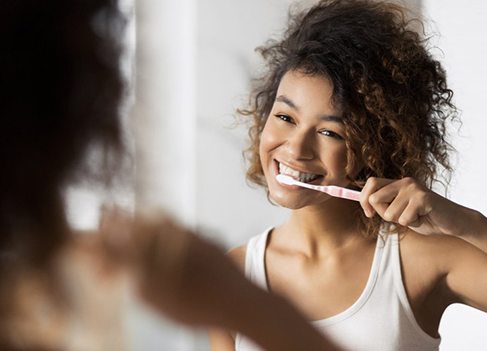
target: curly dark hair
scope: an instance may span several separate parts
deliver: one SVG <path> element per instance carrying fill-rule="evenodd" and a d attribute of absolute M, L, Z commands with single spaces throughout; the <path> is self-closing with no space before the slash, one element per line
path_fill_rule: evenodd
<path fill-rule="evenodd" d="M 68 181 L 86 171 L 82 164 L 85 155 L 95 144 L 114 155 L 122 151 L 119 111 L 124 87 L 119 65 L 122 47 L 119 38 L 120 33 L 115 33 L 125 22 L 116 0 L 17 0 L 0 2 L 0 66 L 2 71 L 0 81 L 0 163 L 2 167 L 0 174 L 0 254 L 4 256 L 13 250 L 17 258 L 31 261 L 35 264 L 46 261 L 63 241 L 65 234 L 62 188 Z"/>
<path fill-rule="evenodd" d="M 246 152 L 249 162 L 247 177 L 251 182 L 267 187 L 260 161 L 259 148 L 260 136 L 273 105 L 280 80 L 287 71 L 297 70 L 305 74 L 327 77 L 333 84 L 332 102 L 343 111 L 347 151 L 347 171 L 352 184 L 359 189 L 369 177 L 398 178 L 413 177 L 430 188 L 435 181 L 448 180 L 451 172 L 449 153 L 452 148 L 446 139 L 446 121 L 457 119 L 457 110 L 452 101 L 453 92 L 447 87 L 446 74 L 440 63 L 432 57 L 427 46 L 427 40 L 414 29 L 422 22 L 418 20 L 408 20 L 408 10 L 396 4 L 366 0 L 322 0 L 306 12 L 290 15 L 290 22 L 282 40 L 273 40 L 257 50 L 266 62 L 266 74 L 257 80 L 247 108 L 239 110 L 240 114 L 251 117 L 250 145 Z M 382 222 L 378 219 L 368 219 L 361 214 L 366 235 L 376 235 Z M 352 177 L 351 172 L 359 166 L 363 167 L 358 175 Z"/>

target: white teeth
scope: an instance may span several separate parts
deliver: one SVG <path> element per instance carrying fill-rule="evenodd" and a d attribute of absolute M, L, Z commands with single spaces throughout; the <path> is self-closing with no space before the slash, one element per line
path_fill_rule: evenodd
<path fill-rule="evenodd" d="M 317 178 L 320 175 L 309 173 L 305 173 L 291 168 L 281 163 L 279 163 L 279 173 L 293 177 L 293 178 L 302 182 L 309 182 Z"/>

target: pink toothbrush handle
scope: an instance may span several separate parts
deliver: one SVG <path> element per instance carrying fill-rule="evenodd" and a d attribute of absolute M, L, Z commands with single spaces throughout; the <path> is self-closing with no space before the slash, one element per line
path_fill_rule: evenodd
<path fill-rule="evenodd" d="M 333 196 L 337 197 L 351 200 L 356 201 L 360 201 L 360 191 L 352 190 L 345 188 L 333 186 L 329 186 L 326 188 L 328 188 L 326 192 Z"/>

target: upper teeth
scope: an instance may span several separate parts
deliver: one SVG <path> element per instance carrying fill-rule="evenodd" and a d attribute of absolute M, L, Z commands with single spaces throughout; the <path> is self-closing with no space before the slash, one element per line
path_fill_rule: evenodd
<path fill-rule="evenodd" d="M 281 163 L 279 163 L 279 172 L 280 174 L 284 174 L 292 177 L 302 182 L 309 182 L 317 178 L 320 175 L 309 173 L 305 173 L 291 168 Z"/>

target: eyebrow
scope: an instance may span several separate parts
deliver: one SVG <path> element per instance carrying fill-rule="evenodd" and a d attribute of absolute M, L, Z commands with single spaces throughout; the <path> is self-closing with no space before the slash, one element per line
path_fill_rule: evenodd
<path fill-rule="evenodd" d="M 284 103 L 290 107 L 298 112 L 300 111 L 299 107 L 290 99 L 287 96 L 283 95 L 279 95 L 275 100 L 276 102 L 280 102 Z M 343 124 L 343 118 L 339 116 L 331 115 L 321 115 L 323 116 L 319 116 L 320 120 L 334 122 Z"/>

